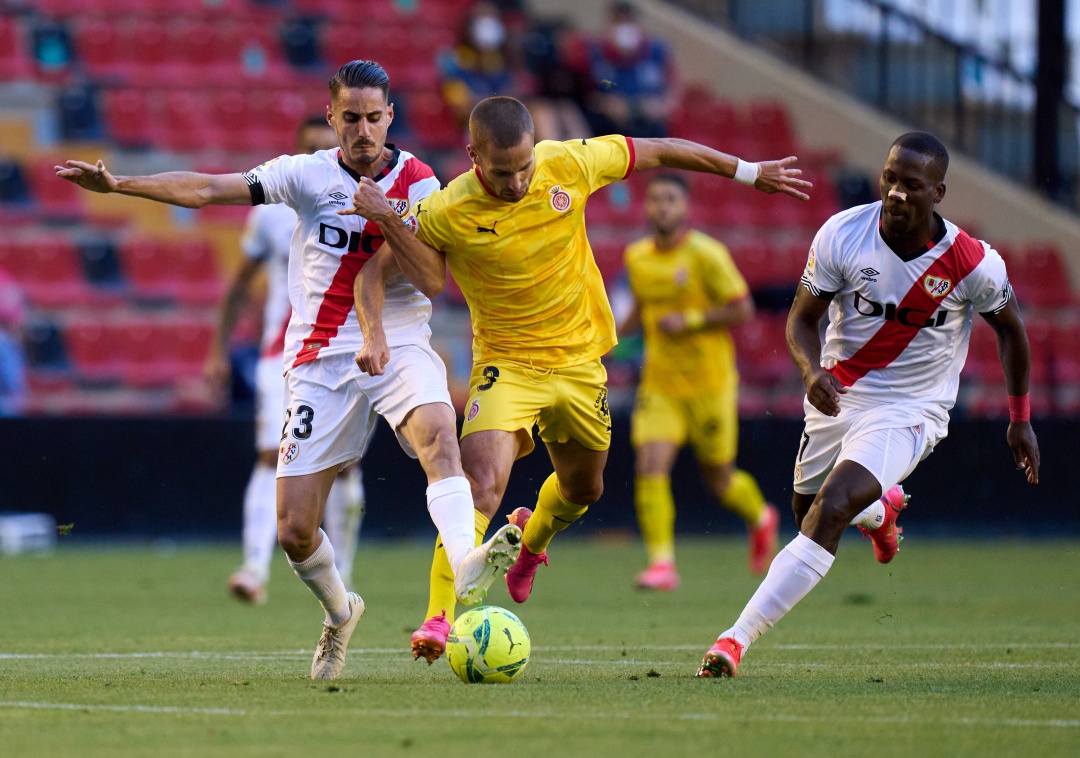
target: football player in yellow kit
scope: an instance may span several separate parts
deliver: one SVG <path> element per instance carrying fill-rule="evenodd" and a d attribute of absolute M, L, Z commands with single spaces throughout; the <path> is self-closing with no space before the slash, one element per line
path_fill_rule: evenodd
<path fill-rule="evenodd" d="M 480 101 L 471 113 L 469 154 L 475 166 L 415 206 L 416 233 L 395 213 L 375 183 L 363 181 L 346 213 L 358 213 L 378 223 L 387 242 L 376 258 L 390 248 L 395 262 L 371 269 L 389 277 L 399 269 L 414 284 L 439 287 L 444 281 L 447 264 L 470 306 L 474 335 L 474 365 L 461 442 L 463 464 L 473 487 L 479 535 L 499 507 L 514 461 L 533 450 L 532 428 L 537 424 L 555 471 L 542 485 L 534 510 L 519 508 L 508 518 L 524 530 L 522 554 L 506 575 L 510 595 L 519 604 L 529 598 L 538 564 L 547 562 L 546 550 L 554 534 L 579 519 L 601 495 L 610 436 L 605 370 L 599 359 L 616 343 L 615 324 L 602 280 L 586 236 L 583 211 L 590 195 L 607 184 L 627 178 L 631 171 L 666 167 L 718 174 L 764 191 L 806 199 L 810 183 L 801 179 L 793 157 L 752 164 L 701 145 L 678 139 L 633 139 L 621 136 L 535 143 L 532 119 L 526 107 L 514 98 L 499 96 Z M 443 652 L 448 624 L 443 610 L 453 612 L 454 596 L 445 594 L 446 560 L 437 548 L 432 570 L 432 589 L 427 621 L 413 636 L 413 653 L 432 662 Z M 357 360 L 363 370 L 379 372 L 389 357 L 378 319 L 379 297 L 361 281 L 360 296 L 365 345 Z"/>
<path fill-rule="evenodd" d="M 745 521 L 750 537 L 750 571 L 763 574 L 776 550 L 778 511 L 766 502 L 753 475 L 735 467 L 738 428 L 737 407 L 738 378 L 733 344 L 728 329 L 751 318 L 755 310 L 746 284 L 723 243 L 688 227 L 689 187 L 683 176 L 664 172 L 651 177 L 646 193 L 645 210 L 652 234 L 631 244 L 625 251 L 625 266 L 635 306 L 620 326 L 620 335 L 640 327 L 644 330 L 644 361 L 632 422 L 632 440 L 636 453 L 635 506 L 650 565 L 635 579 L 639 588 L 666 591 L 675 590 L 679 583 L 674 550 L 675 507 L 671 489 L 670 474 L 680 447 L 690 443 L 708 486 L 724 505 Z"/>

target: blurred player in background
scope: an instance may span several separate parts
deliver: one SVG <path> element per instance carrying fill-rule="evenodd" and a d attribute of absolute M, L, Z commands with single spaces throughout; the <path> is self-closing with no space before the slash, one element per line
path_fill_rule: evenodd
<path fill-rule="evenodd" d="M 533 451 L 533 427 L 537 424 L 555 471 L 541 486 L 535 509 L 517 508 L 509 519 L 525 531 L 520 556 L 506 576 L 510 596 L 519 604 L 529 597 L 538 565 L 547 561 L 546 550 L 554 534 L 580 518 L 601 495 L 610 436 L 605 370 L 599 358 L 616 344 L 615 325 L 603 281 L 585 234 L 584 209 L 589 196 L 601 187 L 626 178 L 633 171 L 663 166 L 718 174 L 772 193 L 778 192 L 805 199 L 802 189 L 811 187 L 791 165 L 795 158 L 752 164 L 695 143 L 673 139 L 631 139 L 619 135 L 536 144 L 530 111 L 514 97 L 491 97 L 480 102 L 471 113 L 469 153 L 475 166 L 417 205 L 418 234 L 387 210 L 385 195 L 374 182 L 364 180 L 354 201 L 359 211 L 379 222 L 397 264 L 411 281 L 441 284 L 448 264 L 470 307 L 475 337 L 471 388 L 461 439 L 462 458 L 481 520 L 489 520 L 497 512 L 515 460 Z M 441 547 L 433 561 L 429 618 L 413 637 L 414 654 L 433 662 L 443 651 L 454 599 Z"/>
<path fill-rule="evenodd" d="M 289 252 L 298 216 L 287 204 L 259 205 L 249 213 L 242 242 L 245 257 L 222 303 L 215 334 L 204 371 L 208 384 L 224 392 L 230 383 L 229 342 L 257 272 L 265 267 L 268 276 L 260 354 L 255 376 L 256 432 L 257 460 L 245 491 L 243 510 L 243 566 L 228 579 L 229 592 L 238 599 L 257 604 L 265 602 L 272 556 L 277 545 L 276 482 L 277 459 L 285 397 L 283 357 L 286 331 L 292 314 L 288 288 Z M 329 491 L 323 524 L 335 552 L 335 563 L 346 585 L 350 585 L 358 535 L 364 511 L 364 496 L 359 464 L 344 468 Z M 307 119 L 297 130 L 296 154 L 310 154 L 337 147 L 337 136 L 322 114 Z"/>
<path fill-rule="evenodd" d="M 388 98 L 389 78 L 377 62 L 357 60 L 342 66 L 331 80 L 327 119 L 337 134 L 339 148 L 307 155 L 279 156 L 246 173 L 215 175 L 181 172 L 144 176 L 112 176 L 101 161 L 94 165 L 74 160 L 56 168 L 57 175 L 95 192 L 117 192 L 193 208 L 209 204 L 238 205 L 287 204 L 299 216 L 289 260 L 289 291 L 293 313 L 285 338 L 287 404 L 277 470 L 278 539 L 295 572 L 321 604 L 326 616 L 311 667 L 312 679 L 335 679 L 344 668 L 347 645 L 365 608 L 360 596 L 347 590 L 334 562 L 334 549 L 320 526 L 327 496 L 341 468 L 358 460 L 380 414 L 394 428 L 403 450 L 420 460 L 428 479 L 428 509 L 444 544 L 453 570 L 456 598 L 474 604 L 517 555 L 520 530 L 508 524 L 483 546 L 475 548 L 472 492 L 462 471 L 453 409 L 442 361 L 430 346 L 430 302 L 423 292 L 400 276 L 386 282 L 383 338 L 395 349 L 383 376 L 363 374 L 354 359 L 365 344 L 354 310 L 354 283 L 361 268 L 384 242 L 377 221 L 357 215 L 346 202 L 364 181 L 379 189 L 383 210 L 406 228 L 416 228 L 410 209 L 440 187 L 430 168 L 408 153 L 385 142 L 394 111 Z"/>
<path fill-rule="evenodd" d="M 737 403 L 738 377 L 730 328 L 753 317 L 754 305 L 745 282 L 723 244 L 688 226 L 689 188 L 684 176 L 664 172 L 649 179 L 644 208 L 652 233 L 625 249 L 625 267 L 635 305 L 619 328 L 620 335 L 640 327 L 644 330 L 644 360 L 632 422 L 632 441 L 636 454 L 635 506 L 650 565 L 635 578 L 638 588 L 671 591 L 679 585 L 674 549 L 675 506 L 669 478 L 680 446 L 690 443 L 708 486 L 726 508 L 741 516 L 749 532 L 751 573 L 764 573 L 775 551 L 779 518 L 775 508 L 767 503 L 753 475 L 735 467 L 738 429 Z"/>
<path fill-rule="evenodd" d="M 1026 331 L 1001 257 L 987 243 L 973 239 L 933 210 L 944 197 L 949 155 L 944 145 L 929 133 L 913 132 L 899 136 L 891 146 L 880 180 L 881 201 L 848 209 L 830 218 L 816 234 L 787 322 L 787 345 L 806 385 L 805 428 L 795 461 L 793 507 L 800 532 L 774 559 L 767 575 L 733 626 L 721 634 L 702 662 L 698 677 L 734 676 L 744 651 L 814 588 L 832 566 L 842 532 L 853 523 L 871 536 L 878 561 L 886 564 L 897 552 L 899 529 L 894 522 L 907 501 L 899 485 L 946 435 L 969 342 L 974 310 L 995 330 L 1009 397 L 1010 421 L 1006 437 L 1016 464 L 1032 485 L 1038 482 L 1040 455 L 1031 425 L 1028 392 L 1030 355 Z M 818 324 L 827 313 L 828 324 L 823 347 Z"/>

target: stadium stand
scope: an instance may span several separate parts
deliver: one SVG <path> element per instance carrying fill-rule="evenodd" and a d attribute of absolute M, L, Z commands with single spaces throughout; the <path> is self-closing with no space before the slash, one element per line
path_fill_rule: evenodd
<path fill-rule="evenodd" d="M 73 153 L 148 166 L 237 171 L 253 166 L 289 148 L 297 122 L 324 107 L 326 74 L 347 58 L 372 57 L 390 71 L 397 111 L 392 140 L 422 155 L 445 181 L 466 166 L 464 137 L 440 91 L 437 55 L 457 40 L 470 4 L 452 1 L 294 0 L 271 3 L 248 0 L 37 0 L 0 13 L 0 86 L 28 81 L 55 90 L 50 116 L 87 105 L 72 93 L 65 107 L 61 88 L 75 85 L 101 118 L 101 140 L 73 145 L 44 141 L 37 147 L 0 142 L 0 223 L 15 231 L 0 238 L 0 266 L 25 288 L 33 312 L 26 340 L 31 362 L 32 412 L 206 411 L 220 401 L 197 387 L 224 274 L 236 265 L 244 208 L 209 209 L 195 214 L 152 212 L 144 205 L 115 204 L 105 217 L 96 199 L 53 177 L 52 165 Z M 727 243 L 759 302 L 759 317 L 736 330 L 744 414 L 801 414 L 801 388 L 784 347 L 784 309 L 804 264 L 810 237 L 823 221 L 843 207 L 840 182 L 851 173 L 839 152 L 806 152 L 785 102 L 774 99 L 733 100 L 691 80 L 666 127 L 671 136 L 701 141 L 746 157 L 800 155 L 805 174 L 816 185 L 810 203 L 767 197 L 715 177 L 693 175 L 693 223 Z M 1052 244 L 1034 240 L 1002 251 L 1011 266 L 1016 292 L 1028 311 L 1033 357 L 1033 408 L 1039 413 L 1080 414 L 1080 310 L 1061 252 Z M 598 265 L 608 284 L 618 287 L 624 246 L 643 233 L 643 175 L 600 191 L 588 205 L 587 218 Z M 1006 413 L 993 335 L 979 323 L 973 336 L 960 412 L 992 416 Z M 46 20 L 70 39 L 72 57 L 47 67 L 34 58 L 33 30 Z M 437 308 L 463 308 L 461 293 L 451 281 Z M 253 340 L 258 331 L 255 304 L 236 340 Z M 571 29 L 567 50 L 583 50 L 589 35 Z M 567 71 L 581 75 L 581 62 L 566 60 Z M 0 122 L 21 118 L 0 109 Z M 381 34 L 364 33 L 375 22 Z"/>

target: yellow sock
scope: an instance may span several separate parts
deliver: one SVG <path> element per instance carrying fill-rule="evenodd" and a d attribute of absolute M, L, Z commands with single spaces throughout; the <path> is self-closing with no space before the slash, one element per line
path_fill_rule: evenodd
<path fill-rule="evenodd" d="M 659 562 L 674 562 L 674 540 L 675 506 L 671 489 L 669 475 L 638 475 L 635 480 L 635 504 L 638 521 L 650 565 Z"/>
<path fill-rule="evenodd" d="M 722 505 L 742 518 L 749 528 L 753 528 L 759 524 L 766 508 L 766 501 L 755 478 L 745 470 L 737 469 L 733 472 L 728 487 L 720 498 Z"/>
<path fill-rule="evenodd" d="M 571 503 L 559 493 L 557 477 L 553 472 L 543 484 L 540 490 L 536 507 L 526 527 L 523 537 L 523 542 L 533 554 L 544 553 L 555 533 L 566 528 L 584 514 L 590 506 Z"/>
<path fill-rule="evenodd" d="M 425 618 L 430 618 L 445 612 L 447 621 L 452 624 L 456 614 L 456 595 L 454 587 L 454 577 L 444 548 L 440 539 L 437 539 L 430 575 L 429 592 L 429 603 Z M 478 511 L 474 511 L 475 535 L 475 545 L 479 545 L 483 542 L 490 520 Z"/>

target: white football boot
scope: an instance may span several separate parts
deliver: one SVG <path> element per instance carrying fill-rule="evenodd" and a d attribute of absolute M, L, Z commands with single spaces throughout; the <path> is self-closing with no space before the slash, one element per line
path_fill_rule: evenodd
<path fill-rule="evenodd" d="M 488 541 L 473 549 L 459 564 L 455 573 L 455 591 L 458 601 L 465 605 L 476 605 L 486 596 L 488 589 L 495 579 L 504 576 L 509 568 L 516 561 L 521 549 L 522 533 L 518 527 L 512 524 L 507 524 L 498 530 Z"/>
<path fill-rule="evenodd" d="M 322 634 L 312 662 L 311 677 L 316 680 L 332 680 L 339 677 L 344 667 L 347 646 L 355 628 L 365 610 L 364 601 L 357 593 L 348 593 L 348 604 L 351 614 L 348 620 L 339 627 L 330 627 L 324 623 Z"/>

